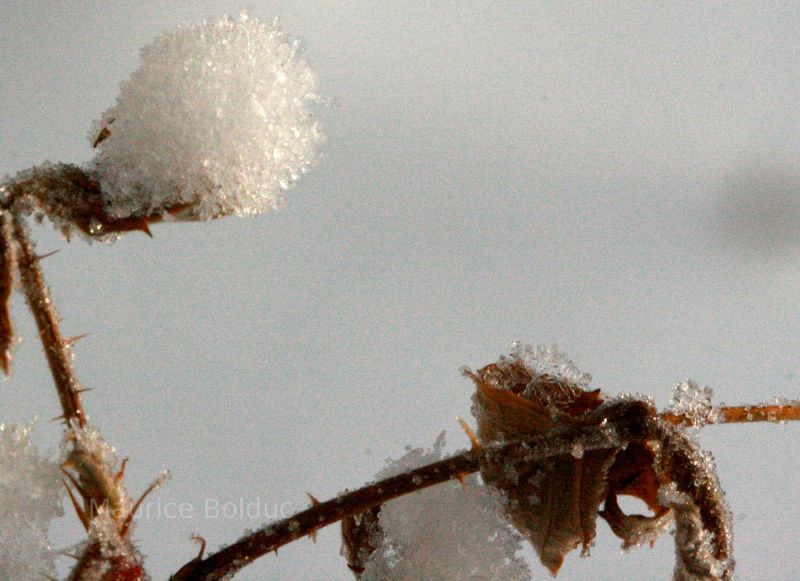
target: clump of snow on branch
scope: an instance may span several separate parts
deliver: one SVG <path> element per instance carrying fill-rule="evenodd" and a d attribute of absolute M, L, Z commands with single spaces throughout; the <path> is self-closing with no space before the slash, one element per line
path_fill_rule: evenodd
<path fill-rule="evenodd" d="M 521 538 L 510 526 L 504 511 L 504 501 L 500 493 L 480 483 L 476 475 L 466 477 L 463 488 L 458 482 L 443 483 L 389 502 L 382 506 L 372 544 L 377 547 L 366 564 L 361 580 L 449 579 L 458 580 L 491 579 L 517 580 L 530 579 L 530 570 L 526 562 L 516 554 L 521 548 Z M 389 465 L 376 476 L 381 480 L 441 459 L 445 441 L 443 432 L 437 439 L 432 450 L 408 449 L 404 456 Z"/>
<path fill-rule="evenodd" d="M 185 205 L 190 206 L 189 218 L 206 219 L 228 214 L 250 215 L 281 207 L 284 193 L 318 159 L 317 147 L 325 139 L 308 106 L 318 99 L 316 78 L 308 63 L 300 57 L 301 44 L 284 33 L 276 22 L 267 24 L 243 15 L 235 19 L 228 18 L 184 27 L 162 35 L 141 51 L 141 65 L 122 86 L 116 105 L 106 111 L 89 136 L 99 149 L 95 161 L 108 213 L 120 217 L 151 215 Z"/>
<path fill-rule="evenodd" d="M 0 424 L 0 579 L 41 579 L 55 575 L 54 553 L 48 540 L 49 521 L 63 514 L 61 503 L 63 488 L 59 466 L 54 462 L 41 456 L 30 440 L 31 425 Z"/>

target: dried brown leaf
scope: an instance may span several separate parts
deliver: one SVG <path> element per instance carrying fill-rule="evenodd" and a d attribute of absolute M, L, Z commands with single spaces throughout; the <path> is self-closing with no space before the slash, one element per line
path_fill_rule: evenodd
<path fill-rule="evenodd" d="M 522 457 L 496 462 L 486 461 L 480 469 L 486 483 L 504 492 L 508 500 L 507 512 L 513 523 L 531 542 L 544 565 L 555 575 L 562 565 L 565 555 L 580 545 L 586 553 L 595 538 L 596 521 L 601 504 L 606 501 L 605 517 L 614 532 L 628 544 L 632 544 L 666 520 L 669 511 L 658 504 L 659 479 L 654 468 L 655 454 L 645 443 L 633 442 L 626 447 L 611 445 L 607 448 L 585 450 L 579 446 L 544 461 Z M 551 375 L 538 375 L 518 360 L 503 359 L 470 375 L 477 387 L 474 410 L 481 439 L 486 442 L 524 441 L 568 427 L 602 427 L 605 417 L 597 411 L 604 403 L 600 390 L 588 391 Z M 616 504 L 616 494 L 632 495 L 644 500 L 656 515 L 652 517 L 626 516 Z"/>

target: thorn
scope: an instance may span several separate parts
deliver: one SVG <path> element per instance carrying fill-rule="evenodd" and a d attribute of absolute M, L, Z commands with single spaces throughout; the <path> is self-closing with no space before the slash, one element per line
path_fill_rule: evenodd
<path fill-rule="evenodd" d="M 67 471 L 64 467 L 74 467 L 70 461 L 68 461 L 62 464 L 61 471 L 67 478 L 72 484 L 84 500 L 87 505 L 89 504 L 91 500 L 85 492 L 81 486 L 79 482 L 71 473 Z"/>
<path fill-rule="evenodd" d="M 152 233 L 150 230 L 149 225 L 147 221 L 143 221 L 141 228 L 141 231 L 152 239 L 153 238 L 154 238 Z"/>
<path fill-rule="evenodd" d="M 127 457 L 122 460 L 121 465 L 121 466 L 115 477 L 115 479 L 117 483 L 121 482 L 124 477 L 124 475 L 127 463 L 128 463 L 129 459 Z"/>
<path fill-rule="evenodd" d="M 91 148 L 96 148 L 100 143 L 108 137 L 111 133 L 108 127 L 103 127 L 97 136 Z"/>
<path fill-rule="evenodd" d="M 38 255 L 35 256 L 36 260 L 39 261 L 50 257 L 60 252 L 60 249 L 57 249 L 50 252 L 44 254 Z"/>
<path fill-rule="evenodd" d="M 80 506 L 71 489 L 66 481 L 62 481 L 67 492 L 74 509 L 76 512 L 85 530 L 88 532 L 90 524 L 89 519 L 82 507 Z M 77 484 L 74 478 L 62 468 L 62 471 L 77 488 Z"/>
<path fill-rule="evenodd" d="M 458 416 L 457 415 L 456 420 L 462 429 L 471 441 L 471 451 L 474 452 L 481 450 L 483 447 L 480 442 L 478 437 L 476 434 L 462 417 Z"/>
<path fill-rule="evenodd" d="M 81 394 L 85 392 L 89 392 L 94 390 L 94 388 L 80 388 L 75 390 L 76 393 Z"/>
<path fill-rule="evenodd" d="M 89 333 L 82 333 L 84 334 L 77 335 L 64 339 L 63 342 L 66 345 L 71 347 L 74 344 L 88 336 L 89 336 Z"/>
<path fill-rule="evenodd" d="M 120 528 L 120 536 L 125 538 L 130 529 L 130 525 L 135 514 L 147 496 L 161 485 L 163 484 L 165 480 L 169 478 L 169 473 L 165 472 L 160 477 L 153 481 L 132 507 Z"/>
<path fill-rule="evenodd" d="M 456 475 L 456 477 L 460 482 L 462 489 L 462 491 L 466 491 L 466 482 L 465 478 L 466 474 L 462 472 L 461 472 Z"/>
<path fill-rule="evenodd" d="M 195 559 L 196 560 L 202 560 L 205 551 L 206 545 L 206 540 L 202 537 L 198 535 L 192 535 L 191 540 L 200 544 L 200 549 L 199 553 Z"/>
<path fill-rule="evenodd" d="M 81 556 L 75 553 L 71 553 L 65 550 L 60 550 L 62 551 L 57 551 L 57 554 L 72 558 L 76 560 L 80 560 Z"/>
<path fill-rule="evenodd" d="M 312 507 L 319 506 L 320 502 L 317 498 L 310 493 L 306 491 L 306 495 L 307 495 L 311 501 Z M 317 530 L 316 528 L 311 531 L 307 534 L 313 543 L 316 543 L 317 535 Z"/>
<path fill-rule="evenodd" d="M 62 413 L 61 415 L 51 418 L 50 422 L 54 422 L 61 421 L 66 422 L 66 419 L 64 415 Z"/>

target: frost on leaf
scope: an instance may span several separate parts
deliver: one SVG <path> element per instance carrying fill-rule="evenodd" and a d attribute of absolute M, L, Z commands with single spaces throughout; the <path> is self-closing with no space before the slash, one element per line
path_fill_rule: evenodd
<path fill-rule="evenodd" d="M 624 446 L 610 439 L 608 445 L 587 449 L 575 443 L 566 446 L 563 453 L 545 458 L 518 457 L 483 462 L 481 473 L 485 481 L 505 494 L 508 513 L 515 526 L 529 538 L 544 565 L 554 574 L 560 569 L 565 555 L 581 544 L 585 554 L 593 542 L 599 506 L 605 501 L 605 510 L 600 513 L 629 547 L 638 544 L 644 539 L 651 540 L 664 528 L 668 510 L 659 504 L 657 497 L 659 482 L 654 468 L 655 452 L 643 442 L 631 442 Z M 587 390 L 591 376 L 581 372 L 557 347 L 535 348 L 515 344 L 512 354 L 474 373 L 467 371 L 477 386 L 473 408 L 481 440 L 486 443 L 516 441 L 524 442 L 552 434 L 569 427 L 595 427 L 601 433 L 606 422 L 605 410 L 647 405 L 642 402 L 622 398 L 606 401 L 599 390 Z M 625 515 L 619 508 L 615 497 L 621 493 L 641 498 L 653 512 L 653 516 Z"/>
<path fill-rule="evenodd" d="M 108 213 L 119 218 L 177 212 L 181 218 L 206 219 L 229 214 L 257 214 L 283 205 L 283 193 L 318 160 L 317 147 L 324 139 L 318 124 L 309 111 L 309 104 L 318 99 L 315 76 L 307 62 L 299 56 L 303 47 L 280 29 L 276 22 L 269 25 L 243 15 L 236 19 L 226 17 L 218 21 L 183 27 L 162 35 L 141 51 L 141 65 L 122 86 L 116 105 L 106 111 L 89 136 L 98 151 L 95 162 Z"/>
<path fill-rule="evenodd" d="M 48 531 L 51 520 L 62 515 L 61 501 L 63 490 L 58 464 L 41 456 L 29 438 L 31 425 L 0 424 L 0 579 L 43 579 L 49 575 L 55 575 L 54 552 L 48 540 Z"/>
<path fill-rule="evenodd" d="M 499 493 L 483 484 L 474 475 L 465 479 L 463 486 L 456 482 L 443 483 L 391 501 L 374 510 L 364 513 L 344 527 L 345 551 L 352 569 L 360 581 L 423 579 L 442 579 L 465 580 L 484 579 L 525 580 L 530 578 L 530 570 L 524 560 L 516 554 L 520 547 L 520 537 L 509 525 L 503 510 L 503 501 Z M 430 451 L 409 448 L 404 456 L 390 464 L 376 476 L 381 480 L 442 459 L 443 433 Z M 349 555 L 355 556 L 359 562 L 355 568 Z M 361 539 L 360 547 L 351 541 Z"/>

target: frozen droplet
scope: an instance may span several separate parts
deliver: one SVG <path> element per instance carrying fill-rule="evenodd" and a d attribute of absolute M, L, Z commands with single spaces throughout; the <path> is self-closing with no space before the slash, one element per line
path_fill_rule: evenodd
<path fill-rule="evenodd" d="M 91 219 L 89 226 L 89 233 L 94 236 L 102 234 L 104 229 L 103 224 L 99 220 Z"/>
<path fill-rule="evenodd" d="M 584 446 L 579 443 L 574 443 L 570 449 L 570 453 L 574 458 L 579 459 L 583 458 L 584 454 Z"/>

